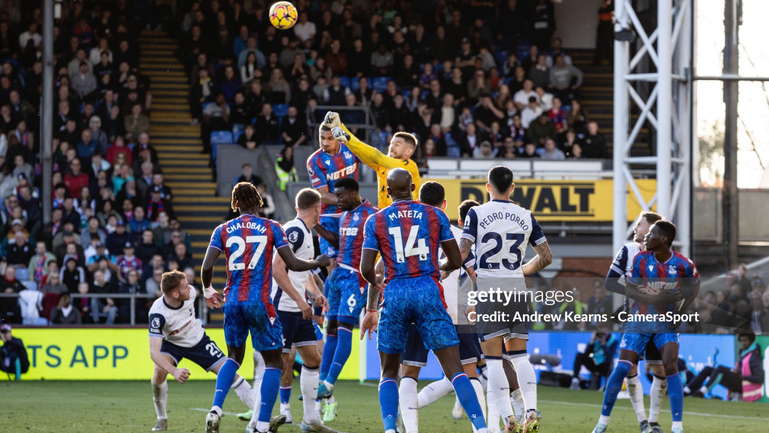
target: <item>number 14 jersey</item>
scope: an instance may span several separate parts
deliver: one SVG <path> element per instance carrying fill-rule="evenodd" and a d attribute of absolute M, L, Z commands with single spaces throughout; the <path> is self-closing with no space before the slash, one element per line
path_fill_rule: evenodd
<path fill-rule="evenodd" d="M 288 245 L 286 236 L 280 225 L 276 222 L 253 215 L 246 214 L 222 224 L 215 229 L 212 235 L 209 247 L 214 248 L 224 252 L 227 262 L 227 282 L 224 290 L 225 302 L 244 301 L 258 301 L 267 304 L 271 304 L 270 294 L 272 283 L 272 271 L 273 251 Z"/>
<path fill-rule="evenodd" d="M 470 209 L 464 222 L 464 230 L 461 238 L 473 241 L 475 246 L 475 271 L 478 277 L 494 278 L 523 277 L 522 267 L 527 244 L 534 246 L 544 243 L 546 239 L 538 223 L 530 211 L 509 201 L 493 200 L 482 205 Z"/>
<path fill-rule="evenodd" d="M 414 201 L 398 201 L 368 217 L 366 222 L 363 248 L 381 252 L 385 267 L 385 284 L 393 279 L 412 278 L 427 276 L 440 277 L 438 248 L 440 243 L 454 238 L 450 228 L 449 219 L 440 209 Z"/>

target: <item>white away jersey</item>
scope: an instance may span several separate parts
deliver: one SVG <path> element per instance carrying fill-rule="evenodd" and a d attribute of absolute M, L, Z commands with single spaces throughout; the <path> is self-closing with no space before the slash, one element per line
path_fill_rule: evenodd
<path fill-rule="evenodd" d="M 617 254 L 610 268 L 617 273 L 628 278 L 632 275 L 632 266 L 634 257 L 641 251 L 641 244 L 634 242 L 629 242 L 624 245 Z"/>
<path fill-rule="evenodd" d="M 196 289 L 190 285 L 190 299 L 183 302 L 181 306 L 177 308 L 173 308 L 167 305 L 163 296 L 155 300 L 149 312 L 149 331 L 150 337 L 164 338 L 171 343 L 181 347 L 192 347 L 199 343 L 206 333 L 201 322 L 195 314 L 194 304 L 196 299 L 197 293 Z"/>
<path fill-rule="evenodd" d="M 508 201 L 493 200 L 482 205 L 471 208 L 468 212 L 465 222 L 462 238 L 473 241 L 476 259 L 474 268 L 478 277 L 498 278 L 523 277 L 522 267 L 527 245 L 535 246 L 544 243 L 546 239 L 538 223 L 530 211 Z"/>
<path fill-rule="evenodd" d="M 313 238 L 311 233 L 304 222 L 301 219 L 297 218 L 286 223 L 283 228 L 291 248 L 295 255 L 300 259 L 309 260 L 313 259 L 314 251 Z M 277 310 L 288 312 L 301 312 L 294 300 L 280 289 L 273 279 L 272 294 L 273 303 Z M 296 272 L 288 270 L 288 275 L 293 287 L 301 296 L 306 298 L 306 293 L 305 286 L 308 280 L 311 276 L 311 271 Z"/>
<path fill-rule="evenodd" d="M 454 271 L 441 281 L 443 289 L 445 301 L 448 307 L 448 312 L 454 324 L 458 325 L 458 308 L 459 286 L 459 279 L 463 271 L 461 267 Z M 451 231 L 458 243 L 462 236 L 462 230 L 454 226 L 451 226 Z M 473 266 L 475 258 L 472 252 L 471 252 L 466 259 L 463 266 Z M 439 256 L 442 261 L 445 257 L 443 251 L 439 247 Z"/>

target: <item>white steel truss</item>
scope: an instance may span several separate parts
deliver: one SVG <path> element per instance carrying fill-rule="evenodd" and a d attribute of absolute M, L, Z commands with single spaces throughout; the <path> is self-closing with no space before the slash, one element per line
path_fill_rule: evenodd
<path fill-rule="evenodd" d="M 657 0 L 658 17 L 656 29 L 649 35 L 644 29 L 634 9 L 632 0 L 615 0 L 615 31 L 634 30 L 641 43 L 631 60 L 629 42 L 614 40 L 613 168 L 614 172 L 614 197 L 613 248 L 616 252 L 626 242 L 639 215 L 627 215 L 628 188 L 643 210 L 651 210 L 656 204 L 656 211 L 678 226 L 676 248 L 687 256 L 691 253 L 691 112 L 692 96 L 691 85 L 692 67 L 693 0 Z M 642 194 L 631 172 L 631 165 L 656 167 L 657 190 L 655 195 L 647 201 Z M 656 138 L 654 156 L 632 157 L 630 151 L 642 128 L 646 124 L 650 125 Z M 637 85 L 647 82 L 652 89 L 645 100 L 639 93 Z M 648 59 L 647 66 L 656 72 L 634 72 L 644 59 Z M 631 124 L 631 109 L 634 105 L 639 109 L 638 118 Z M 636 219 L 631 226 L 627 223 L 629 219 Z"/>

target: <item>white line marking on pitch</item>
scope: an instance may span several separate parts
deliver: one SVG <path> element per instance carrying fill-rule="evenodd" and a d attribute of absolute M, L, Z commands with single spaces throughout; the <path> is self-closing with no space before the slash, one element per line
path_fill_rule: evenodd
<path fill-rule="evenodd" d="M 192 410 L 202 412 L 206 412 L 206 413 L 210 412 L 210 409 L 198 408 L 190 408 L 190 410 Z M 237 413 L 226 412 L 222 412 L 223 415 L 237 416 Z"/>
<path fill-rule="evenodd" d="M 752 417 L 732 415 L 716 414 L 703 413 L 687 411 L 683 411 L 685 415 L 693 415 L 698 416 L 713 417 L 748 420 L 759 420 L 762 418 L 756 417 Z M 542 403 L 556 404 L 572 406 L 576 406 L 596 408 L 601 408 L 601 405 L 597 404 L 567 402 L 546 400 L 538 400 Z M 629 410 L 634 410 L 629 407 L 615 406 L 614 409 Z M 662 412 L 670 413 L 669 409 Z"/>

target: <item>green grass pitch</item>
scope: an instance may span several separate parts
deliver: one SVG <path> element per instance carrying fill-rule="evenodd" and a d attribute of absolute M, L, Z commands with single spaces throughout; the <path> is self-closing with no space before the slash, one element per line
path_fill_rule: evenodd
<path fill-rule="evenodd" d="M 103 433 L 150 432 L 155 420 L 150 381 L 30 381 L 24 382 L 2 382 L 0 386 L 0 432 L 98 432 Z M 686 431 L 699 433 L 750 432 L 766 432 L 769 419 L 769 406 L 758 403 L 735 403 L 686 398 L 685 403 L 684 426 Z M 542 432 L 591 432 L 598 418 L 602 394 L 595 391 L 575 391 L 559 388 L 539 387 L 539 405 L 542 415 Z M 327 425 L 342 432 L 360 433 L 383 432 L 376 383 L 370 382 L 363 385 L 350 381 L 340 381 L 335 388 L 335 397 L 340 404 L 338 418 Z M 203 432 L 205 415 L 211 403 L 215 385 L 213 381 L 191 381 L 182 385 L 170 379 L 168 404 L 169 432 Z M 453 395 L 419 411 L 420 431 L 425 433 L 472 432 L 468 419 L 454 420 L 450 412 L 454 400 Z M 612 416 L 611 432 L 638 432 L 636 418 L 628 400 L 619 400 Z M 235 394 L 231 392 L 227 399 L 221 432 L 244 432 L 246 423 L 229 414 L 246 410 Z M 297 400 L 300 390 L 295 379 L 291 403 L 294 419 L 301 418 L 302 404 Z M 666 401 L 660 421 L 665 431 L 669 431 L 671 420 Z M 279 431 L 291 433 L 299 432 L 298 426 L 285 425 Z M 420 381 L 420 388 L 428 383 Z"/>

